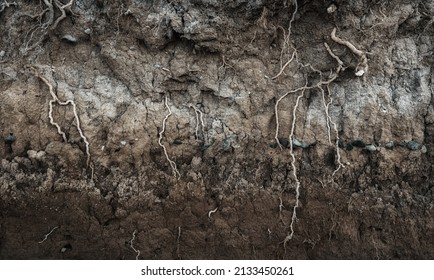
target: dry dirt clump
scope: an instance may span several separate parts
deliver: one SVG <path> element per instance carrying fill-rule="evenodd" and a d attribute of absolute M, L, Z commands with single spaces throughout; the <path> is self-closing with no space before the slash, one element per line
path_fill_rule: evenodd
<path fill-rule="evenodd" d="M 426 1 L 304 1 L 288 0 L 236 1 L 192 0 L 128 1 L 80 0 L 0 1 L 0 129 L 4 142 L 0 147 L 0 259 L 397 259 L 432 259 L 434 255 L 434 188 L 432 163 L 434 159 L 434 114 L 433 89 L 434 5 Z"/>

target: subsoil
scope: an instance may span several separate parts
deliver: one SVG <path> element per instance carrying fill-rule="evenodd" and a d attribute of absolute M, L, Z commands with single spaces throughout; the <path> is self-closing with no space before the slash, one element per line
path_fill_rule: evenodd
<path fill-rule="evenodd" d="M 60 20 L 63 1 L 17 1 L 0 2 L 0 130 L 5 142 L 0 147 L 0 259 L 434 259 L 434 111 L 433 88 L 434 5 L 429 1 L 358 1 L 213 0 L 107 1 L 76 0 L 64 7 L 66 17 Z M 348 42 L 367 56 L 369 69 L 361 74 L 361 57 L 348 46 L 336 42 L 331 35 L 334 28 L 338 37 Z M 324 42 L 343 63 L 343 70 L 337 72 L 339 62 L 327 51 Z M 53 92 L 60 102 L 53 102 Z"/>

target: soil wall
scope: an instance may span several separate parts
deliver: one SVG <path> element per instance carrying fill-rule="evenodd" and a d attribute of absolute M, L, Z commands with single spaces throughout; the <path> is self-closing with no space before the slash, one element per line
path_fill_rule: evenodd
<path fill-rule="evenodd" d="M 5 142 L 0 147 L 0 259 L 387 259 L 432 259 L 434 255 L 434 183 L 433 178 L 434 136 L 433 78 L 434 4 L 430 1 L 387 1 L 227 0 L 119 1 L 61 0 L 0 2 L 0 130 Z"/>

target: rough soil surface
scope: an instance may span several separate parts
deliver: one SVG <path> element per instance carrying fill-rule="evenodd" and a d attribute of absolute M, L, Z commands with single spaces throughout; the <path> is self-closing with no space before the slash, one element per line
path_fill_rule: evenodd
<path fill-rule="evenodd" d="M 0 259 L 389 259 L 434 259 L 434 106 L 433 91 L 434 3 L 426 0 L 370 1 L 244 0 L 228 1 L 205 0 L 115 1 L 66 0 L 22 1 L 0 0 L 0 130 L 5 143 L 0 148 Z"/>

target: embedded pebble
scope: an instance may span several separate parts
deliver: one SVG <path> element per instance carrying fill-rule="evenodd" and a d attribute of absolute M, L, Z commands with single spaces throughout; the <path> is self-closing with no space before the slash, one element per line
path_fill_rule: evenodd
<path fill-rule="evenodd" d="M 378 149 L 375 145 L 371 144 L 367 145 L 366 145 L 364 149 L 365 149 L 371 152 L 377 151 Z"/>
<path fill-rule="evenodd" d="M 74 43 L 78 42 L 77 38 L 76 38 L 71 35 L 66 35 L 62 37 L 62 39 L 70 42 Z"/>
<path fill-rule="evenodd" d="M 358 71 L 354 74 L 359 77 L 364 75 L 365 71 L 362 69 Z"/>
<path fill-rule="evenodd" d="M 277 148 L 278 144 L 277 146 L 277 143 L 274 142 L 274 143 L 269 144 L 269 148 L 270 147 L 274 149 Z"/>
<path fill-rule="evenodd" d="M 421 153 L 426 153 L 427 151 L 427 147 L 424 145 L 422 145 L 421 149 Z"/>
<path fill-rule="evenodd" d="M 391 150 L 394 148 L 394 143 L 393 142 L 389 142 L 385 144 L 385 148 Z"/>
<path fill-rule="evenodd" d="M 236 137 L 235 135 L 231 135 L 231 136 L 226 137 L 223 142 L 223 150 L 226 151 L 227 151 L 231 150 L 232 146 L 232 144 L 236 141 Z"/>
<path fill-rule="evenodd" d="M 408 149 L 413 151 L 421 149 L 421 144 L 418 143 L 414 141 L 410 141 L 408 142 L 407 142 L 406 146 Z"/>
<path fill-rule="evenodd" d="M 11 144 L 15 142 L 16 140 L 16 136 L 13 135 L 13 133 L 9 133 L 9 135 L 7 135 L 4 139 L 5 143 L 7 144 Z"/>
<path fill-rule="evenodd" d="M 327 9 L 327 13 L 332 14 L 330 13 L 334 13 L 337 9 L 337 6 L 335 4 L 331 4 Z"/>
<path fill-rule="evenodd" d="M 367 145 L 361 140 L 355 140 L 351 142 L 352 146 L 362 148 L 363 148 Z"/>
<path fill-rule="evenodd" d="M 28 149 L 27 154 L 30 159 L 42 160 L 44 157 L 46 153 L 44 152 L 46 151 L 40 151 L 38 152 L 33 150 L 29 150 Z"/>
<path fill-rule="evenodd" d="M 292 142 L 293 146 L 304 148 L 308 148 L 310 146 L 307 144 L 303 143 L 296 139 L 293 139 Z"/>
<path fill-rule="evenodd" d="M 289 140 L 286 138 L 278 138 L 280 145 L 281 145 L 286 148 L 287 148 L 291 145 L 289 145 Z"/>

